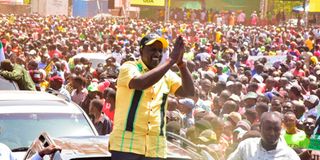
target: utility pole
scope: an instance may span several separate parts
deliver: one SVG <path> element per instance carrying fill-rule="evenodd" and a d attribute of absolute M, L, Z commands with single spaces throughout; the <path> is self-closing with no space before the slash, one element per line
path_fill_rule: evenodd
<path fill-rule="evenodd" d="M 164 21 L 165 23 L 169 21 L 170 17 L 170 6 L 171 0 L 165 0 L 165 20 Z"/>
<path fill-rule="evenodd" d="M 309 7 L 306 6 L 309 6 L 309 0 L 304 0 L 303 4 L 304 10 L 304 14 L 305 16 L 304 17 L 305 27 L 309 26 L 308 25 L 308 19 Z"/>
<path fill-rule="evenodd" d="M 100 1 L 98 0 L 96 0 L 98 10 L 98 14 L 102 13 L 101 12 L 101 8 Z"/>

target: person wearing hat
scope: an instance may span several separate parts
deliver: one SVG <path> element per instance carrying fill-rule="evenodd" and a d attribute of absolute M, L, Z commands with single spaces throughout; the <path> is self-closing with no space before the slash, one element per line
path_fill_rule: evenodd
<path fill-rule="evenodd" d="M 52 91 L 62 94 L 60 95 L 64 95 L 68 101 L 71 101 L 71 97 L 69 92 L 65 89 L 63 85 L 64 84 L 64 80 L 59 76 L 58 75 L 51 77 L 49 80 L 49 87 L 48 91 Z"/>
<path fill-rule="evenodd" d="M 9 80 L 15 81 L 18 85 L 20 90 L 30 90 L 34 91 L 36 90 L 35 85 L 29 73 L 25 68 L 18 64 L 12 64 L 11 61 L 6 59 L 1 62 L 0 75 L 1 76 Z"/>
<path fill-rule="evenodd" d="M 181 127 L 185 128 L 188 128 L 194 125 L 194 121 L 193 110 L 195 108 L 195 104 L 193 100 L 189 98 L 184 98 L 186 99 L 181 99 L 177 102 L 179 102 L 179 110 L 180 110 L 183 115 L 184 113 L 183 122 L 183 126 Z"/>
<path fill-rule="evenodd" d="M 317 117 L 319 115 L 319 111 L 320 107 L 319 100 L 318 96 L 314 95 L 312 95 L 308 96 L 308 97 L 304 99 L 304 104 L 308 110 L 303 114 L 305 115 L 303 115 L 301 120 L 304 121 L 307 117 L 312 115 L 313 116 Z"/>
<path fill-rule="evenodd" d="M 209 145 L 215 143 L 216 143 L 217 138 L 215 132 L 210 129 L 205 129 L 207 130 L 202 131 L 199 136 L 198 139 L 199 137 L 200 144 Z"/>
<path fill-rule="evenodd" d="M 245 104 L 245 108 L 247 109 L 251 108 L 255 108 L 255 107 L 257 100 L 258 95 L 254 92 L 250 92 L 246 94 L 243 98 L 243 100 Z"/>
<path fill-rule="evenodd" d="M 191 74 L 186 66 L 186 64 L 182 59 L 184 51 L 184 39 L 180 36 L 177 38 L 172 52 L 164 63 L 160 65 L 163 50 L 169 46 L 167 40 L 154 33 L 150 33 L 142 38 L 140 42 L 140 52 L 141 58 L 136 61 L 129 61 L 124 63 L 120 68 L 117 84 L 116 101 L 116 105 L 114 119 L 114 127 L 110 137 L 110 150 L 112 154 L 112 159 L 120 160 L 135 159 L 165 159 L 167 155 L 165 129 L 166 124 L 165 117 L 166 103 L 168 94 L 174 94 L 181 97 L 193 96 L 195 91 Z M 179 67 L 181 79 L 173 72 L 169 70 L 175 63 Z"/>

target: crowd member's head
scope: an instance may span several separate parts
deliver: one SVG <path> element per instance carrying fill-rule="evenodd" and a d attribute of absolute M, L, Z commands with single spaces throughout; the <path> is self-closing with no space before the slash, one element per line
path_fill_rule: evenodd
<path fill-rule="evenodd" d="M 293 86 L 292 86 L 289 91 L 288 94 L 289 94 L 289 98 L 292 100 L 298 100 L 302 98 L 301 91 L 301 87 L 297 85 Z"/>
<path fill-rule="evenodd" d="M 264 103 L 257 103 L 256 108 L 258 119 L 259 117 L 259 120 L 263 113 L 264 113 L 269 111 L 269 107 L 268 104 Z"/>
<path fill-rule="evenodd" d="M 197 121 L 196 120 L 194 127 L 195 125 L 195 130 L 197 135 L 198 135 L 203 131 L 207 129 L 212 129 L 212 126 L 210 122 L 206 120 L 202 119 L 201 119 Z"/>
<path fill-rule="evenodd" d="M 193 109 L 194 109 L 195 105 L 194 101 L 193 100 L 188 98 L 183 98 L 185 99 L 181 99 L 178 101 L 179 103 L 178 109 L 182 112 L 180 113 L 187 114 L 191 114 Z"/>
<path fill-rule="evenodd" d="M 226 89 L 226 83 L 222 81 L 218 81 L 215 86 L 214 90 L 213 91 L 219 95 L 222 94 L 220 93 Z"/>
<path fill-rule="evenodd" d="M 111 107 L 110 109 L 112 112 L 115 108 L 116 95 L 116 91 L 112 88 L 107 88 L 104 90 L 103 97 L 104 97 L 106 102 L 109 103 L 110 103 Z"/>
<path fill-rule="evenodd" d="M 253 69 L 255 69 L 257 74 L 261 74 L 263 72 L 264 68 L 263 64 L 261 63 L 256 63 L 254 67 L 256 67 Z M 257 62 L 256 60 L 255 62 Z"/>
<path fill-rule="evenodd" d="M 282 120 L 280 114 L 276 112 L 264 112 L 266 113 L 262 114 L 260 121 L 260 125 L 261 141 L 262 145 L 266 150 L 270 150 L 276 148 L 278 142 L 280 137 Z"/>
<path fill-rule="evenodd" d="M 308 109 L 309 110 L 310 110 L 316 107 L 319 103 L 319 98 L 315 95 L 311 95 L 304 100 L 304 104 Z"/>
<path fill-rule="evenodd" d="M 179 122 L 175 121 L 171 121 L 167 123 L 166 127 L 166 131 L 169 132 L 176 133 L 174 134 L 180 135 L 181 124 Z"/>
<path fill-rule="evenodd" d="M 243 100 L 246 108 L 250 108 L 256 105 L 258 95 L 254 92 L 249 92 L 244 96 Z"/>
<path fill-rule="evenodd" d="M 202 79 L 204 80 L 200 80 L 201 90 L 202 88 L 203 92 L 204 90 L 207 95 L 211 90 L 211 85 L 212 85 L 210 80 L 208 79 Z"/>
<path fill-rule="evenodd" d="M 216 143 L 216 139 L 217 140 L 215 132 L 214 133 L 211 129 L 207 129 L 207 130 L 202 131 L 199 136 L 199 143 L 201 144 L 208 145 Z"/>
<path fill-rule="evenodd" d="M 55 90 L 60 90 L 63 84 L 63 79 L 59 76 L 55 76 L 50 78 L 50 83 L 49 81 L 50 88 L 51 88 Z"/>
<path fill-rule="evenodd" d="M 38 65 L 36 61 L 32 60 L 30 62 L 29 60 L 28 67 L 29 70 L 34 70 L 38 69 Z"/>
<path fill-rule="evenodd" d="M 218 99 L 219 101 L 218 100 L 219 104 L 219 109 L 221 109 L 222 108 L 224 104 L 228 99 L 231 95 L 231 93 L 227 90 L 223 90 L 225 91 L 222 91 Z"/>
<path fill-rule="evenodd" d="M 247 88 L 247 92 L 249 93 L 250 92 L 254 92 L 254 93 L 258 90 L 259 86 L 256 82 L 250 82 Z"/>
<path fill-rule="evenodd" d="M 241 121 L 242 118 L 240 113 L 236 112 L 230 112 L 232 113 L 228 114 L 226 120 L 230 122 L 232 126 L 233 130 L 234 129 L 239 121 Z"/>
<path fill-rule="evenodd" d="M 286 131 L 288 134 L 292 134 L 296 133 L 296 129 L 297 129 L 296 123 L 297 119 L 294 113 L 292 112 L 288 112 L 284 114 L 284 118 L 283 120 L 284 126 L 286 130 Z"/>
<path fill-rule="evenodd" d="M 282 106 L 283 106 L 282 109 L 283 107 L 282 113 L 290 112 L 294 112 L 294 105 L 291 103 L 293 102 L 287 101 L 285 102 L 284 102 Z"/>
<path fill-rule="evenodd" d="M 257 118 L 258 114 L 257 116 L 257 111 L 256 110 L 252 108 L 253 109 L 247 109 L 245 113 L 244 114 L 247 120 L 250 121 L 251 124 L 254 124 L 256 121 L 258 117 Z"/>
<path fill-rule="evenodd" d="M 236 103 L 237 102 L 231 101 L 233 100 L 229 100 L 225 102 L 222 108 L 221 114 L 223 115 L 224 114 L 228 114 L 235 111 L 235 112 L 238 111 L 238 107 Z"/>
<path fill-rule="evenodd" d="M 303 125 L 303 129 L 307 136 L 307 137 L 311 137 L 311 136 L 314 132 L 315 127 L 316 129 L 316 117 L 312 115 L 309 116 L 304 120 Z"/>
<path fill-rule="evenodd" d="M 276 111 L 280 113 L 282 113 L 282 100 L 279 98 L 276 97 L 272 99 L 271 104 L 271 109 L 270 107 L 271 111 Z"/>
<path fill-rule="evenodd" d="M 302 117 L 306 110 L 304 104 L 296 100 L 295 100 L 291 102 L 293 103 L 292 104 L 294 105 L 294 114 L 295 114 L 297 119 L 300 119 Z"/>
<path fill-rule="evenodd" d="M 101 116 L 102 111 L 103 107 L 103 103 L 98 99 L 93 99 L 90 103 L 89 110 L 89 114 L 92 118 L 93 122 L 94 121 Z"/>
<path fill-rule="evenodd" d="M 169 95 L 167 102 L 168 100 L 168 105 L 167 109 L 168 111 L 172 111 L 176 110 L 178 105 L 178 101 L 173 97 L 170 97 Z"/>
<path fill-rule="evenodd" d="M 271 91 L 275 85 L 275 81 L 273 77 L 268 77 L 266 80 L 265 84 L 267 85 L 265 86 L 267 90 Z"/>
<path fill-rule="evenodd" d="M 11 60 L 3 60 L 1 63 L 1 70 L 9 71 L 13 71 L 13 64 L 9 61 Z"/>
<path fill-rule="evenodd" d="M 271 98 L 273 97 L 269 98 L 269 96 L 270 94 L 265 94 L 267 95 L 259 95 L 257 98 L 257 103 L 264 103 L 269 104 L 270 103 L 270 99 L 273 99 Z M 272 95 L 272 92 L 271 94 Z"/>
<path fill-rule="evenodd" d="M 76 89 L 80 91 L 84 88 L 86 84 L 86 80 L 82 77 L 81 76 L 77 76 L 73 78 L 73 83 L 72 84 L 74 89 Z"/>

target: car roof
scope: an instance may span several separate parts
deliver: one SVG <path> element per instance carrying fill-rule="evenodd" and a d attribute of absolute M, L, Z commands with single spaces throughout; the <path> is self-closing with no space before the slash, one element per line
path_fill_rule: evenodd
<path fill-rule="evenodd" d="M 19 100 L 32 101 L 37 100 L 41 101 L 45 101 L 49 100 L 56 101 L 62 100 L 62 99 L 58 97 L 45 92 L 33 91 L 0 91 L 0 101 L 14 101 Z"/>
<path fill-rule="evenodd" d="M 80 108 L 74 103 L 68 102 L 61 98 L 50 94 L 45 92 L 31 91 L 0 91 L 0 114 L 3 113 L 75 113 L 79 114 L 82 113 Z"/>

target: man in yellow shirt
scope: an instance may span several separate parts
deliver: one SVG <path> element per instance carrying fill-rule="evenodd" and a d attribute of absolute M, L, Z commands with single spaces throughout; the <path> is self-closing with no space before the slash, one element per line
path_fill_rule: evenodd
<path fill-rule="evenodd" d="M 222 33 L 220 28 L 217 28 L 217 30 L 215 34 L 215 42 L 220 43 L 221 43 L 223 34 Z"/>
<path fill-rule="evenodd" d="M 110 149 L 113 160 L 137 160 L 166 159 L 166 133 L 165 128 L 166 124 L 165 113 L 168 94 L 173 94 L 184 97 L 194 95 L 194 87 L 192 77 L 185 63 L 182 59 L 184 51 L 184 43 L 182 37 L 178 37 L 173 50 L 169 57 L 164 63 L 160 64 L 163 49 L 168 46 L 168 42 L 164 38 L 152 33 L 145 36 L 140 42 L 140 50 L 141 58 L 137 61 L 126 62 L 121 66 L 117 83 L 116 104 L 114 120 L 114 127 L 110 137 Z M 181 79 L 173 72 L 169 70 L 175 63 L 178 66 L 181 74 Z"/>
<path fill-rule="evenodd" d="M 309 37 L 305 42 L 305 44 L 308 48 L 310 52 L 313 48 L 314 42 L 314 41 L 313 37 Z"/>

